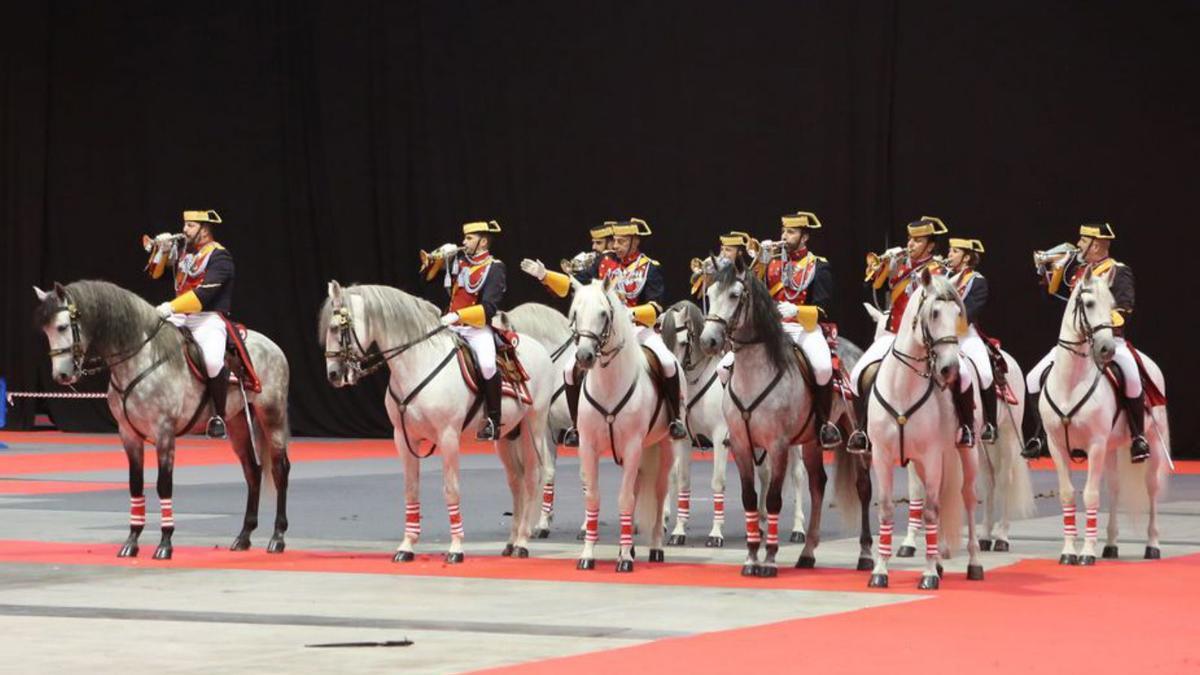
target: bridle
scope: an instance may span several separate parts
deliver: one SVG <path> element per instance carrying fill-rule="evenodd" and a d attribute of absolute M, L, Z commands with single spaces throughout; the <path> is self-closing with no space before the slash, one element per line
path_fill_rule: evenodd
<path fill-rule="evenodd" d="M 754 338 L 747 340 L 739 340 L 733 337 L 733 333 L 743 327 L 745 310 L 745 301 L 749 292 L 746 288 L 744 283 L 740 279 L 737 283 L 743 285 L 743 292 L 739 296 L 733 312 L 728 319 L 711 312 L 705 316 L 704 323 L 718 323 L 724 330 L 726 343 L 735 354 L 741 347 L 762 342 L 762 338 Z"/>
<path fill-rule="evenodd" d="M 387 362 L 446 329 L 445 325 L 440 325 L 409 342 L 398 346 L 380 350 L 372 345 L 371 349 L 364 348 L 354 328 L 353 312 L 347 305 L 333 310 L 330 319 L 330 326 L 338 332 L 338 349 L 325 351 L 324 357 L 341 361 L 359 377 L 370 374 L 385 366 Z"/>
<path fill-rule="evenodd" d="M 72 341 L 69 346 L 48 350 L 48 357 L 53 359 L 64 354 L 71 354 L 73 368 L 79 376 L 88 376 L 124 363 L 138 354 L 145 345 L 152 341 L 167 321 L 159 317 L 154 328 L 144 340 L 127 353 L 107 357 L 100 355 L 88 357 L 81 343 L 80 313 L 78 307 L 69 296 L 64 293 L 63 304 L 55 310 L 55 315 L 64 312 L 68 313 Z"/>
<path fill-rule="evenodd" d="M 949 335 L 938 338 L 934 338 L 929 330 L 927 322 L 923 320 L 925 302 L 929 297 L 929 293 L 923 291 L 917 310 L 914 314 L 911 325 L 912 330 L 916 331 L 919 325 L 921 331 L 922 339 L 921 343 L 924 350 L 924 356 L 909 354 L 897 349 L 894 341 L 889 351 L 898 361 L 922 378 L 932 378 L 934 371 L 935 348 L 946 344 L 959 345 L 959 339 L 957 335 Z"/>
<path fill-rule="evenodd" d="M 1089 350 L 1083 349 L 1085 345 L 1089 347 L 1094 343 L 1096 333 L 1103 330 L 1112 330 L 1116 327 L 1111 323 L 1098 324 L 1093 326 L 1088 319 L 1083 300 L 1083 296 L 1093 293 L 1091 288 L 1081 287 L 1076 296 L 1072 311 L 1074 315 L 1073 321 L 1076 331 L 1083 336 L 1080 340 L 1066 340 L 1060 337 L 1056 343 L 1075 356 L 1085 358 L 1090 357 Z"/>
<path fill-rule="evenodd" d="M 615 345 L 609 345 L 613 332 L 613 324 L 615 312 L 611 297 L 607 293 L 603 294 L 609 310 L 607 314 L 603 325 L 599 333 L 577 328 L 577 317 L 573 316 L 571 320 L 571 326 L 575 344 L 577 348 L 581 339 L 589 339 L 595 342 L 598 359 L 598 363 L 601 368 L 606 368 L 623 348 L 625 344 L 624 340 Z"/>

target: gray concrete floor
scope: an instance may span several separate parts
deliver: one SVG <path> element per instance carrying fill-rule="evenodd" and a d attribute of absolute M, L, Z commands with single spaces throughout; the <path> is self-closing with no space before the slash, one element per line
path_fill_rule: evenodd
<path fill-rule="evenodd" d="M 149 560 L 137 567 L 0 563 L 0 672 L 117 672 L 146 668 L 161 672 L 241 672 L 271 668 L 290 672 L 455 672 L 610 648 L 670 637 L 919 600 L 917 594 L 768 590 L 348 574 L 154 568 Z M 398 458 L 296 463 L 291 476 L 289 549 L 391 552 L 404 529 L 401 464 Z M 127 493 L 123 490 L 28 496 L 0 496 L 4 539 L 119 544 L 127 529 Z M 231 465 L 180 468 L 176 474 L 176 546 L 227 546 L 240 525 L 245 493 L 239 468 Z M 463 509 L 468 555 L 496 555 L 507 535 L 509 499 L 500 463 L 494 456 L 475 455 L 462 458 Z M 740 501 L 734 469 L 730 466 L 725 549 L 704 548 L 711 517 L 710 462 L 695 462 L 689 546 L 667 549 L 667 560 L 727 564 L 733 576 L 744 554 Z M 1034 472 L 1039 517 L 1013 524 L 1013 552 L 987 554 L 985 565 L 992 568 L 1028 557 L 1058 558 L 1061 529 L 1053 474 Z M 1174 476 L 1161 521 L 1164 556 L 1199 552 L 1200 544 L 1200 476 Z M 582 510 L 577 459 L 560 460 L 557 517 L 551 539 L 534 543 L 533 556 L 569 559 L 579 554 L 575 535 Z M 422 472 L 423 534 L 419 552 L 440 553 L 448 540 L 439 461 L 427 460 Z M 6 454 L 36 452 L 121 452 L 115 438 L 111 444 L 55 446 L 12 442 L 0 454 L 0 478 L 124 482 L 125 470 L 4 476 L 3 459 Z M 859 546 L 835 515 L 826 519 L 817 564 L 827 567 L 854 567 Z M 603 462 L 602 566 L 614 557 L 617 466 Z M 1145 538 L 1124 523 L 1123 557 L 1139 557 Z M 149 523 L 142 554 L 148 556 L 156 540 L 157 499 L 148 491 Z M 311 647 L 316 644 L 405 640 L 413 645 L 389 648 Z M 266 544 L 274 505 L 265 499 L 256 547 Z M 785 544 L 779 558 L 788 565 L 798 556 L 800 545 Z M 917 569 L 920 558 L 894 561 L 893 569 Z M 947 562 L 951 572 L 966 569 L 962 557 Z M 788 497 L 781 522 L 791 524 L 792 503 Z"/>

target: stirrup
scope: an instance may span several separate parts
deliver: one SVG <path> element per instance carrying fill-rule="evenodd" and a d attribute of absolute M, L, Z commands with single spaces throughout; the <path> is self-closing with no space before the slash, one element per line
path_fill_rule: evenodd
<path fill-rule="evenodd" d="M 222 439 L 226 438 L 226 427 L 223 419 L 219 416 L 213 415 L 208 421 L 206 428 L 206 434 L 209 438 L 216 439 Z"/>
<path fill-rule="evenodd" d="M 562 442 L 563 447 L 579 447 L 579 436 L 576 427 L 573 426 L 564 431 Z"/>
<path fill-rule="evenodd" d="M 993 444 L 997 441 L 998 433 L 996 427 L 991 422 L 987 422 L 981 431 L 980 438 L 984 443 Z"/>
<path fill-rule="evenodd" d="M 496 422 L 489 417 L 485 422 L 483 427 L 477 432 L 476 440 L 487 441 L 491 441 L 498 440 L 499 436 L 499 425 L 495 423 Z"/>
<path fill-rule="evenodd" d="M 836 425 L 829 421 L 825 421 L 821 426 L 819 433 L 819 440 L 822 447 L 827 449 L 835 447 L 842 442 L 842 436 L 841 431 Z"/>
<path fill-rule="evenodd" d="M 975 443 L 975 436 L 973 431 L 968 425 L 960 425 L 958 436 L 956 443 L 957 447 L 964 448 L 974 447 Z"/>
<path fill-rule="evenodd" d="M 671 421 L 669 425 L 669 434 L 673 440 L 681 440 L 688 437 L 686 427 L 680 419 L 676 418 Z"/>
<path fill-rule="evenodd" d="M 1025 459 L 1031 460 L 1036 459 L 1043 454 L 1043 444 L 1040 436 L 1036 435 L 1027 441 L 1021 452 L 1021 456 Z"/>
<path fill-rule="evenodd" d="M 849 453 L 854 454 L 868 454 L 870 451 L 870 444 L 869 439 L 864 431 L 860 429 L 853 432 L 848 439 L 846 448 Z"/>
<path fill-rule="evenodd" d="M 1131 460 L 1134 463 L 1142 463 L 1150 457 L 1150 447 L 1144 436 L 1138 435 L 1132 440 L 1130 448 Z"/>

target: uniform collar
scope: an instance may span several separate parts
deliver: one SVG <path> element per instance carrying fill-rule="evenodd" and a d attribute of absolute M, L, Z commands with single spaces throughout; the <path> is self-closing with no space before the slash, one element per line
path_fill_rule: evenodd
<path fill-rule="evenodd" d="M 469 255 L 463 255 L 468 264 L 472 266 L 481 264 L 487 262 L 491 257 L 490 251 L 484 251 L 473 256 Z"/>
<path fill-rule="evenodd" d="M 636 252 L 621 259 L 620 261 L 623 266 L 628 266 L 633 264 L 637 262 L 642 256 L 643 254 L 640 250 Z"/>
<path fill-rule="evenodd" d="M 788 259 L 792 261 L 799 261 L 806 257 L 809 252 L 807 247 L 803 247 L 789 253 Z"/>

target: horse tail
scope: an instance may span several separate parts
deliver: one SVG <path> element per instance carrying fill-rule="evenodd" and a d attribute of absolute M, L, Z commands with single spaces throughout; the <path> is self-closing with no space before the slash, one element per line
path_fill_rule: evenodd
<path fill-rule="evenodd" d="M 1140 517 L 1148 513 L 1150 505 L 1150 496 L 1147 491 L 1148 472 L 1153 464 L 1157 474 L 1154 478 L 1157 484 L 1156 499 L 1161 500 L 1168 481 L 1170 469 L 1169 455 L 1170 451 L 1170 435 L 1165 406 L 1148 409 L 1150 419 L 1146 425 L 1146 436 L 1151 445 L 1152 460 L 1136 464 L 1130 461 L 1127 447 L 1120 448 L 1116 453 L 1117 477 L 1119 489 L 1119 509 L 1132 517 L 1136 525 L 1142 523 Z M 1126 423 L 1123 417 L 1116 422 L 1120 425 Z"/>
<path fill-rule="evenodd" d="M 834 451 L 834 459 L 835 467 L 833 500 L 845 529 L 852 532 L 861 526 L 861 506 L 858 495 L 857 488 L 858 473 L 859 467 L 857 457 L 841 447 Z"/>
<path fill-rule="evenodd" d="M 939 523 L 940 536 L 951 557 L 961 548 L 965 509 L 962 493 L 963 485 L 963 468 L 958 449 L 954 448 L 942 454 L 942 475 L 940 488 Z"/>
<path fill-rule="evenodd" d="M 638 531 L 646 537 L 651 537 L 656 527 L 661 529 L 665 525 L 659 519 L 665 496 L 657 495 L 657 485 L 661 468 L 661 452 L 660 443 L 655 443 L 643 449 L 635 497 L 634 523 Z"/>

